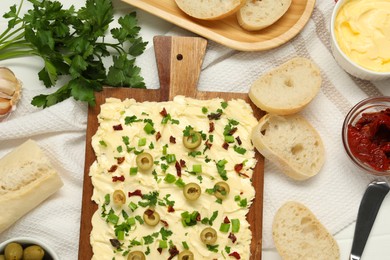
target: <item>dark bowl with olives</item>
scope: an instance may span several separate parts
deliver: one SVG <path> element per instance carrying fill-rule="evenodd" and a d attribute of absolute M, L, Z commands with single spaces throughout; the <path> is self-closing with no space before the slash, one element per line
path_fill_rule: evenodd
<path fill-rule="evenodd" d="M 19 237 L 13 238 L 7 240 L 0 243 L 0 260 L 10 260 L 8 259 L 17 260 L 59 260 L 59 258 L 52 248 L 47 244 L 38 239 L 26 237 Z"/>

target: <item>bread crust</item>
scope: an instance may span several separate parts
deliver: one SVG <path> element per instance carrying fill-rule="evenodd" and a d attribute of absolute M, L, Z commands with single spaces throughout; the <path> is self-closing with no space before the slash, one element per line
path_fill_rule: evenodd
<path fill-rule="evenodd" d="M 0 206 L 2 213 L 0 216 L 0 234 L 27 213 L 37 206 L 63 186 L 63 182 L 57 172 L 51 165 L 47 157 L 46 158 L 38 145 L 33 140 L 28 140 L 10 153 L 3 157 L 0 161 Z"/>
<path fill-rule="evenodd" d="M 300 181 L 308 179 L 318 174 L 324 163 L 325 159 L 325 149 L 321 138 L 316 130 L 306 119 L 299 115 L 279 116 L 277 115 L 267 114 L 260 119 L 258 124 L 253 129 L 251 138 L 256 149 L 266 158 L 275 164 L 285 174 L 291 178 Z"/>
<path fill-rule="evenodd" d="M 278 209 L 274 217 L 272 229 L 273 238 L 277 251 L 282 257 L 282 259 L 295 260 L 309 259 L 322 260 L 336 260 L 340 259 L 339 246 L 334 238 L 313 213 L 304 205 L 295 201 L 288 201 Z"/>
<path fill-rule="evenodd" d="M 251 86 L 248 95 L 253 103 L 262 110 L 271 113 L 281 115 L 287 115 L 296 113 L 304 109 L 315 97 L 319 92 L 322 82 L 321 73 L 317 65 L 307 58 L 301 57 L 296 57 L 260 76 Z"/>
<path fill-rule="evenodd" d="M 198 0 L 174 0 L 179 8 L 188 15 L 195 18 L 205 20 L 219 20 L 236 13 L 245 3 L 245 0 L 223 0 L 224 6 L 221 6 L 221 1 L 217 0 L 206 0 L 202 1 Z"/>

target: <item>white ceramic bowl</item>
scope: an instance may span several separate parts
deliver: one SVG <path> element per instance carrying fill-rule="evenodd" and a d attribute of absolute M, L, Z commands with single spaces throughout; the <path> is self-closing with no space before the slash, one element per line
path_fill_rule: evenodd
<path fill-rule="evenodd" d="M 336 39 L 335 30 L 334 31 L 335 25 L 335 20 L 339 10 L 344 4 L 351 0 L 338 0 L 337 4 L 336 4 L 332 14 L 331 21 L 330 29 L 331 35 L 331 49 L 334 57 L 337 62 L 345 71 L 354 76 L 361 79 L 365 80 L 378 81 L 388 79 L 390 78 L 390 72 L 378 72 L 367 69 L 359 65 L 350 59 L 340 48 Z"/>
<path fill-rule="evenodd" d="M 3 254 L 5 249 L 6 245 L 12 242 L 16 242 L 22 245 L 23 249 L 24 248 L 29 245 L 38 245 L 42 247 L 45 251 L 45 255 L 43 259 L 44 260 L 61 260 L 58 256 L 50 246 L 46 243 L 45 243 L 38 239 L 29 237 L 14 237 L 16 238 L 12 238 L 0 243 L 0 254 Z"/>

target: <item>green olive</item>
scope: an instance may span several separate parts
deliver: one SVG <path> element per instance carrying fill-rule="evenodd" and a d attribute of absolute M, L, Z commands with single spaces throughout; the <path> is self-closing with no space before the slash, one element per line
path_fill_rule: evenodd
<path fill-rule="evenodd" d="M 137 155 L 136 159 L 136 163 L 139 169 L 142 170 L 148 170 L 152 168 L 154 161 L 153 163 L 153 158 L 151 154 L 149 153 L 144 152 Z"/>
<path fill-rule="evenodd" d="M 214 195 L 219 199 L 225 199 L 229 193 L 230 192 L 230 188 L 228 184 L 225 182 L 219 182 L 215 184 L 214 189 L 215 187 L 215 191 Z"/>
<path fill-rule="evenodd" d="M 133 251 L 129 253 L 127 260 L 145 260 L 146 258 L 143 252 L 141 251 Z"/>
<path fill-rule="evenodd" d="M 186 148 L 190 149 L 194 149 L 198 147 L 201 144 L 202 138 L 201 134 L 198 132 L 191 130 L 188 136 L 183 136 L 183 143 Z"/>
<path fill-rule="evenodd" d="M 126 197 L 125 193 L 121 190 L 115 190 L 113 193 L 113 200 L 114 204 L 120 206 L 126 203 Z"/>
<path fill-rule="evenodd" d="M 200 235 L 201 241 L 205 244 L 210 245 L 214 244 L 217 240 L 218 237 L 217 234 L 216 230 L 210 227 L 206 227 L 208 228 L 203 229 Z"/>
<path fill-rule="evenodd" d="M 23 255 L 23 250 L 22 246 L 18 243 L 14 242 L 10 242 L 12 243 L 7 244 L 5 248 L 4 254 L 6 259 L 9 260 L 21 260 Z"/>
<path fill-rule="evenodd" d="M 33 245 L 25 248 L 23 254 L 23 260 L 42 260 L 45 254 L 43 248 L 37 245 Z"/>
<path fill-rule="evenodd" d="M 178 256 L 178 260 L 194 260 L 194 254 L 189 250 L 184 250 L 180 252 Z"/>
<path fill-rule="evenodd" d="M 201 188 L 198 184 L 194 183 L 189 183 L 185 185 L 183 189 L 183 193 L 186 199 L 193 201 L 198 199 L 200 197 L 201 193 Z"/>
<path fill-rule="evenodd" d="M 151 226 L 155 226 L 159 223 L 160 219 L 160 215 L 154 209 L 150 208 L 146 210 L 143 215 L 143 219 L 147 225 Z"/>

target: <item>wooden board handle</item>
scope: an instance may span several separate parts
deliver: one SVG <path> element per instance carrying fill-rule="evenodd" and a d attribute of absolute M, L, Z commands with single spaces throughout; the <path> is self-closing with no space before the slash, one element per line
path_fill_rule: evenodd
<path fill-rule="evenodd" d="M 207 40 L 203 38 L 197 37 L 165 36 L 154 36 L 154 47 L 158 71 L 160 83 L 160 88 L 161 100 L 172 100 L 175 95 L 182 95 L 192 97 L 196 96 L 197 89 L 197 85 L 205 52 L 206 52 Z"/>

